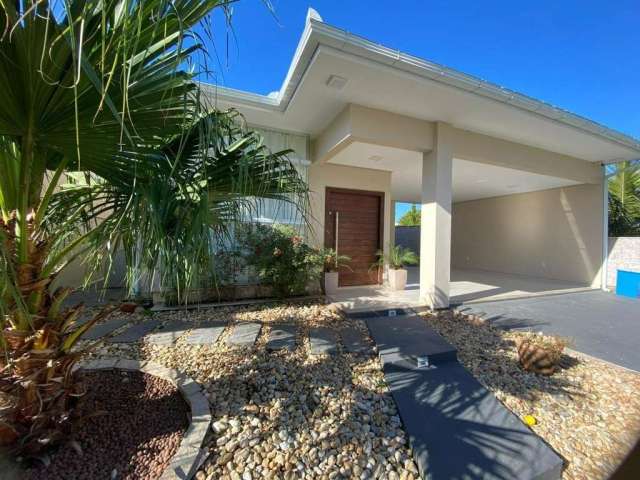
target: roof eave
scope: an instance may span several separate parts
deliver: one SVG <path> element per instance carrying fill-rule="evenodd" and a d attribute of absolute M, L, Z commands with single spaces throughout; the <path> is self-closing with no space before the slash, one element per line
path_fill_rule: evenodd
<path fill-rule="evenodd" d="M 287 109 L 319 45 L 325 45 L 358 56 L 471 93 L 485 97 L 580 130 L 589 134 L 606 139 L 640 153 L 640 140 L 553 105 L 436 63 L 432 62 L 394 50 L 332 26 L 309 16 L 289 69 L 281 88 L 275 97 L 250 93 L 228 88 L 211 86 L 217 98 L 253 107 L 282 113 Z"/>

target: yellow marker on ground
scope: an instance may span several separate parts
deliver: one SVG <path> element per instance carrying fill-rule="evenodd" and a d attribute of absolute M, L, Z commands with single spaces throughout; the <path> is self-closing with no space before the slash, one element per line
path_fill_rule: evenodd
<path fill-rule="evenodd" d="M 534 416 L 530 415 L 525 415 L 523 418 L 525 424 L 529 425 L 527 426 L 532 426 L 537 424 L 537 420 Z"/>

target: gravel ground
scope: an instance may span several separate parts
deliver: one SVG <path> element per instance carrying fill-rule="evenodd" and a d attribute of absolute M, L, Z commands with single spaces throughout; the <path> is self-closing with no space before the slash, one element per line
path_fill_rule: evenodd
<path fill-rule="evenodd" d="M 200 479 L 298 479 L 377 478 L 411 480 L 419 477 L 394 403 L 386 387 L 378 359 L 372 356 L 355 356 L 343 352 L 330 356 L 314 356 L 309 354 L 307 331 L 309 327 L 322 325 L 337 328 L 352 324 L 366 332 L 363 322 L 344 319 L 327 306 L 314 304 L 285 305 L 165 312 L 153 315 L 165 321 L 182 320 L 190 322 L 221 320 L 232 323 L 250 321 L 262 322 L 263 328 L 254 348 L 231 349 L 224 344 L 229 327 L 214 346 L 188 346 L 181 337 L 175 346 L 135 345 L 104 345 L 95 354 L 147 359 L 183 371 L 205 387 L 213 415 L 212 429 L 206 440 L 209 456 L 195 478 Z M 292 351 L 267 352 L 265 346 L 270 328 L 275 323 L 299 324 L 298 347 Z M 134 313 L 132 320 L 141 320 L 144 316 Z"/>
<path fill-rule="evenodd" d="M 565 459 L 564 479 L 604 479 L 610 476 L 640 435 L 640 374 L 575 352 L 570 352 L 561 359 L 561 369 L 550 377 L 539 376 L 522 370 L 518 364 L 516 345 L 523 333 L 499 330 L 480 320 L 448 312 L 436 314 L 423 314 L 426 321 L 458 349 L 458 358 L 468 370 L 518 416 L 533 415 L 538 421 L 532 428 Z"/>
<path fill-rule="evenodd" d="M 76 443 L 63 446 L 52 456 L 50 466 L 28 470 L 24 478 L 36 480 L 42 479 L 61 480 L 65 479 L 84 480 L 105 479 L 148 480 L 158 478 L 167 467 L 171 458 L 177 450 L 187 426 L 189 408 L 174 385 L 165 380 L 138 372 L 115 371 L 88 372 L 84 375 L 88 391 L 82 406 L 86 419 L 77 428 L 75 439 Z"/>

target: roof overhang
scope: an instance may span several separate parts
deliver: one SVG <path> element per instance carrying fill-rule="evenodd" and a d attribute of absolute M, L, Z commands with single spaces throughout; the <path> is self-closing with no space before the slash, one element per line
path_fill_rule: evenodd
<path fill-rule="evenodd" d="M 268 96 L 205 84 L 205 91 L 218 108 L 234 107 L 239 109 L 250 123 L 317 136 L 349 104 L 362 105 L 424 120 L 446 122 L 455 127 L 595 162 L 607 163 L 640 158 L 640 141 L 634 138 L 552 105 L 455 70 L 377 44 L 322 22 L 318 15 L 311 10 L 287 75 L 280 90 Z M 337 91 L 326 83 L 333 74 L 347 79 L 347 85 Z"/>

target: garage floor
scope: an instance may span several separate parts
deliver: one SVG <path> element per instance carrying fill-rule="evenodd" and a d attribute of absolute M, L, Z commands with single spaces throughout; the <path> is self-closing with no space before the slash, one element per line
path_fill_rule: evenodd
<path fill-rule="evenodd" d="M 633 299 L 598 290 L 585 291 L 542 296 L 520 299 L 466 304 L 458 307 L 459 311 L 484 317 L 497 327 L 513 329 L 526 329 L 564 336 L 574 340 L 573 349 L 640 372 L 640 350 L 637 345 L 640 338 L 640 299 Z"/>
<path fill-rule="evenodd" d="M 575 283 L 485 271 L 473 270 L 460 270 L 454 269 L 451 273 L 451 283 L 450 300 L 452 305 L 527 297 L 589 290 L 587 286 Z M 407 285 L 405 290 L 401 292 L 393 292 L 381 286 L 351 287 L 340 288 L 337 294 L 329 296 L 332 301 L 340 303 L 343 307 L 353 311 L 359 311 L 420 306 L 419 297 L 419 272 L 418 267 L 409 267 Z"/>

